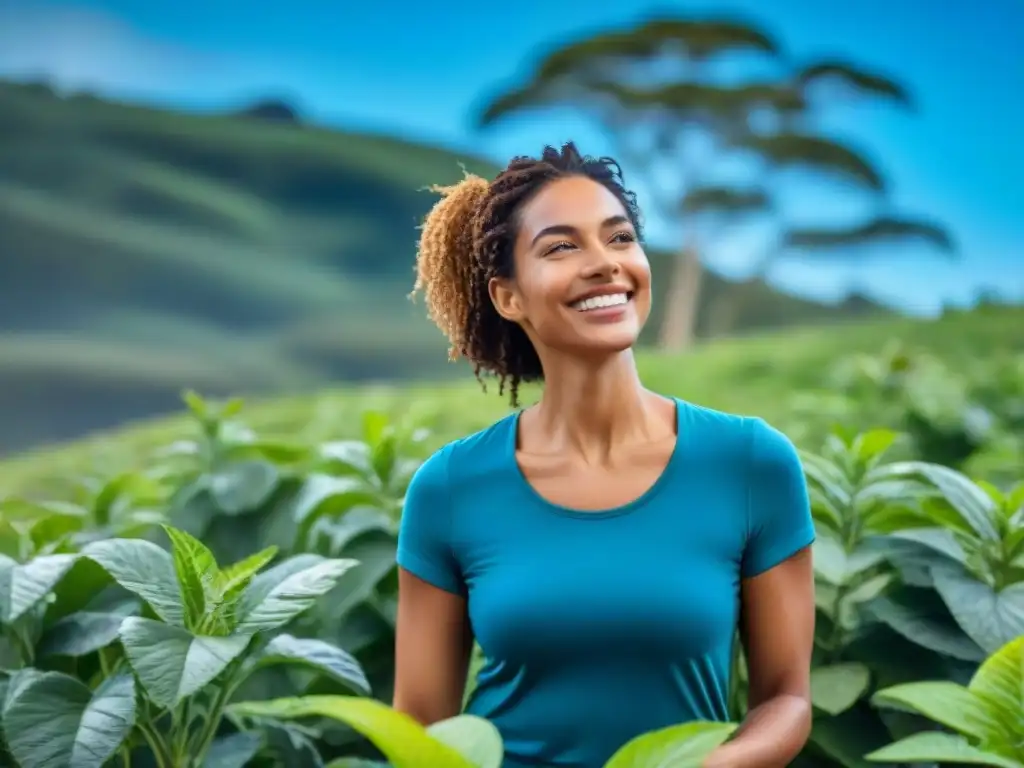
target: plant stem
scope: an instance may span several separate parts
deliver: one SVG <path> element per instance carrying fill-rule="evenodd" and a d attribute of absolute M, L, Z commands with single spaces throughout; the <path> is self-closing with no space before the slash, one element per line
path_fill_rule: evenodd
<path fill-rule="evenodd" d="M 197 765 L 201 765 L 206 753 L 217 733 L 225 706 L 237 687 L 237 683 L 231 682 L 224 685 L 215 695 L 210 709 L 208 713 L 196 747 L 192 752 Z"/>
<path fill-rule="evenodd" d="M 176 768 L 172 757 L 168 749 L 161 736 L 154 731 L 148 724 L 140 722 L 138 726 L 139 729 L 153 753 L 158 768 Z"/>

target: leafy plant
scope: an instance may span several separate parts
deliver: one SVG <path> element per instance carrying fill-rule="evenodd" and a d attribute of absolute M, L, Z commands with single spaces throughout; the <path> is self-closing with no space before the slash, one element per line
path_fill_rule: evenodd
<path fill-rule="evenodd" d="M 98 766 L 120 751 L 126 765 L 132 748 L 146 744 L 160 768 L 200 764 L 208 752 L 254 755 L 261 746 L 262 738 L 221 733 L 226 705 L 249 675 L 267 665 L 296 664 L 314 670 L 353 691 L 368 693 L 370 688 L 357 662 L 347 653 L 323 641 L 276 633 L 332 588 L 354 562 L 308 554 L 291 557 L 264 571 L 277 552 L 272 547 L 222 569 L 208 548 L 188 533 L 166 526 L 171 553 L 144 539 L 109 539 L 88 544 L 79 555 L 46 555 L 23 566 L 9 566 L 10 583 L 19 584 L 7 615 L 14 622 L 34 608 L 42 610 L 48 596 L 78 557 L 100 566 L 122 590 L 137 597 L 146 607 L 140 615 L 109 614 L 102 628 L 95 612 L 72 614 L 54 627 L 64 638 L 54 653 L 78 658 L 96 650 L 100 667 L 84 681 L 67 672 L 24 667 L 8 675 L 1 719 L 8 750 L 15 761 L 23 767 Z"/>
<path fill-rule="evenodd" d="M 315 716 L 332 718 L 347 724 L 372 741 L 394 768 L 418 768 L 429 765 L 433 768 L 500 768 L 503 757 L 503 743 L 498 731 L 487 721 L 471 715 L 461 715 L 424 728 L 406 715 L 376 701 L 342 696 L 312 696 L 260 702 L 246 702 L 230 707 L 234 717 L 272 718 L 282 720 Z M 646 768 L 671 765 L 675 768 L 695 768 L 735 730 L 735 725 L 728 723 L 695 722 L 663 729 L 637 737 L 617 751 L 605 768 Z M 351 764 L 344 761 L 335 761 L 330 768 L 342 768 Z"/>
<path fill-rule="evenodd" d="M 875 704 L 884 707 L 893 707 L 916 712 L 956 733 L 930 731 L 914 735 L 869 754 L 867 760 L 891 763 L 919 763 L 923 762 L 958 763 L 1014 768 L 1024 767 L 1024 635 L 1007 644 L 988 658 L 966 686 L 944 681 L 910 683 L 881 690 L 874 695 Z"/>

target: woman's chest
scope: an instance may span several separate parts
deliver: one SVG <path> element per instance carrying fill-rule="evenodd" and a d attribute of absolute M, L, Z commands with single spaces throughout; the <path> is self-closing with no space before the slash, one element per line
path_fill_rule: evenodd
<path fill-rule="evenodd" d="M 477 638 L 489 656 L 524 663 L 563 662 L 566 658 L 632 652 L 676 659 L 702 655 L 731 637 L 737 614 L 739 571 L 745 534 L 741 510 L 721 502 L 715 507 L 661 515 L 644 506 L 620 517 L 585 519 L 559 516 L 547 510 L 528 526 L 496 525 L 460 554 L 469 589 L 469 613 Z"/>

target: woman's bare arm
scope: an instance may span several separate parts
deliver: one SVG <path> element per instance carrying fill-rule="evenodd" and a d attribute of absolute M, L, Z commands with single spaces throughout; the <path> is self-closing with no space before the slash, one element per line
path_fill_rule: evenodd
<path fill-rule="evenodd" d="M 472 640 L 465 599 L 434 586 L 400 567 L 396 638 L 396 671 L 393 707 L 426 725 L 457 715 L 461 712 Z"/>
<path fill-rule="evenodd" d="M 785 768 L 800 753 L 811 731 L 810 672 L 815 620 L 812 557 L 808 547 L 764 573 L 744 581 L 741 590 L 741 629 L 749 672 L 749 712 L 733 740 L 719 748 L 705 763 L 705 768 Z"/>

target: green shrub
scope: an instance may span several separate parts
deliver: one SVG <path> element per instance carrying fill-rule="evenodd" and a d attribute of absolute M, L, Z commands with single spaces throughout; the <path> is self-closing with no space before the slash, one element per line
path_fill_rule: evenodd
<path fill-rule="evenodd" d="M 56 501 L 0 498 L 0 720 L 8 761 L 24 768 L 112 764 L 143 766 L 213 765 L 368 767 L 384 755 L 398 768 L 428 754 L 436 767 L 496 765 L 501 748 L 491 725 L 466 716 L 424 730 L 389 709 L 394 675 L 393 645 L 397 602 L 396 537 L 405 490 L 422 457 L 443 438 L 370 409 L 356 415 L 344 432 L 359 439 L 322 439 L 331 429 L 312 429 L 293 441 L 268 440 L 241 422 L 241 401 L 213 404 L 189 394 L 190 433 L 141 458 L 133 470 L 65 479 Z M 927 458 L 940 450 L 907 427 L 907 401 L 876 385 L 835 395 L 838 406 L 781 425 L 800 442 L 819 537 L 814 547 L 817 617 L 812 685 L 814 724 L 809 744 L 794 766 L 860 768 L 867 758 L 897 763 L 903 754 L 923 764 L 945 760 L 1020 767 L 1019 745 L 971 730 L 978 697 L 985 699 L 1024 632 L 1024 493 L 1019 462 L 977 462 L 998 440 L 980 444 L 960 467 L 991 467 L 982 481 Z M 730 724 L 688 724 L 641 737 L 623 748 L 609 766 L 693 765 L 731 733 Z M 985 371 L 969 389 L 998 423 L 999 440 L 1013 435 L 1017 379 Z M 746 707 L 746 667 L 737 653 L 729 711 L 738 722 Z M 1023 701 L 1003 696 L 999 718 L 1021 723 Z M 403 734 L 412 754 L 396 751 L 395 734 Z M 961 734 L 935 732 L 936 722 Z M 847 426 L 827 429 L 840 415 Z"/>

